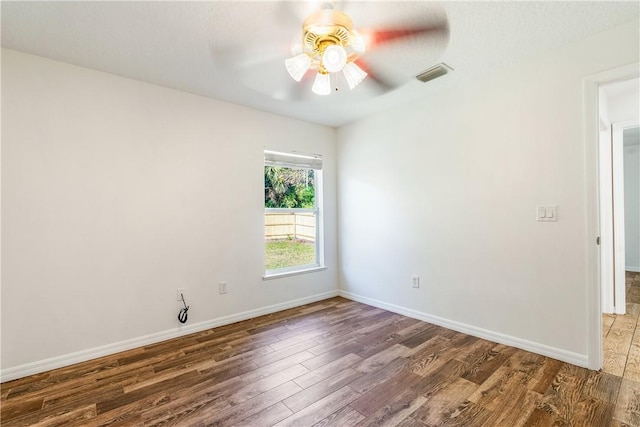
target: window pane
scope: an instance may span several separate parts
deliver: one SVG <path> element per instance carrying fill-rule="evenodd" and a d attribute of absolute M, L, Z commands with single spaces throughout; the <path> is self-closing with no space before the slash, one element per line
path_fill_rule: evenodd
<path fill-rule="evenodd" d="M 264 173 L 265 197 L 265 208 L 315 208 L 315 175 L 313 169 L 306 169 L 275 166 L 264 166 Z"/>
<path fill-rule="evenodd" d="M 316 243 L 316 212 L 271 212 L 267 209 L 265 213 L 265 238 L 266 270 L 274 270 L 299 266 L 317 264 Z"/>
<path fill-rule="evenodd" d="M 265 204 L 265 270 L 269 273 L 282 273 L 319 265 L 318 246 L 318 222 L 319 216 L 316 204 L 316 177 L 321 178 L 316 170 L 289 164 L 276 164 L 265 160 L 264 172 Z"/>

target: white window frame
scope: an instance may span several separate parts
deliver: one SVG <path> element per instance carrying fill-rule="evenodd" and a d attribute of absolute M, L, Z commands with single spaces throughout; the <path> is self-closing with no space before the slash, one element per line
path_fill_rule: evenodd
<path fill-rule="evenodd" d="M 266 270 L 266 261 L 265 264 L 265 272 L 263 278 L 265 280 L 312 272 L 326 269 L 324 262 L 324 232 L 323 209 L 323 188 L 322 157 L 318 155 L 310 155 L 295 153 L 284 153 L 265 150 L 265 161 L 263 166 L 273 165 L 292 168 L 311 169 L 314 171 L 314 208 L 264 208 L 265 216 L 267 212 L 280 213 L 315 213 L 315 254 L 316 258 L 314 263 L 293 266 L 271 270 Z"/>

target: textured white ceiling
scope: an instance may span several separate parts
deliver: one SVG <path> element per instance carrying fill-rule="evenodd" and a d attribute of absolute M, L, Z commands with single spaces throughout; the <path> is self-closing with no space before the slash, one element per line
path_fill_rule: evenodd
<path fill-rule="evenodd" d="M 384 92 L 368 78 L 353 91 L 342 91 L 323 97 L 311 94 L 309 81 L 304 81 L 300 97 L 290 98 L 291 80 L 283 65 L 291 41 L 306 14 L 318 7 L 319 1 L 293 2 L 254 1 L 176 2 L 20 2 L 2 1 L 2 46 L 9 48 L 119 75 L 329 126 L 338 126 L 392 106 L 422 97 L 467 78 L 472 78 L 552 47 L 568 43 L 639 18 L 640 2 L 412 2 L 390 1 L 379 2 L 339 1 L 336 6 L 350 13 L 356 28 L 405 27 L 415 22 L 428 22 L 434 16 L 446 14 L 450 29 L 450 38 L 447 47 L 424 40 L 396 44 L 366 53 L 364 59 L 379 65 L 391 76 L 405 80 L 406 84 L 390 92 Z M 442 60 L 456 70 L 451 74 L 426 84 L 415 81 L 414 75 Z"/>

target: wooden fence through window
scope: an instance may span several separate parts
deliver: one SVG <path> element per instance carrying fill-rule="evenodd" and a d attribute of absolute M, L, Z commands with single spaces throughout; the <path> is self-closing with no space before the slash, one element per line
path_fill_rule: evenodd
<path fill-rule="evenodd" d="M 315 232 L 316 222 L 315 213 L 311 212 L 298 213 L 288 212 L 269 212 L 265 214 L 265 238 L 268 240 L 291 239 L 298 239 L 313 242 L 315 241 L 316 231 Z"/>

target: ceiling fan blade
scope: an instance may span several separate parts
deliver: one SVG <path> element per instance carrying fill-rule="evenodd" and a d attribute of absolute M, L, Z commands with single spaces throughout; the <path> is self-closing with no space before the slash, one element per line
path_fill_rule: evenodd
<path fill-rule="evenodd" d="M 360 31 L 367 36 L 367 48 L 372 49 L 383 45 L 397 42 L 401 42 L 406 39 L 414 39 L 424 37 L 440 40 L 447 42 L 449 37 L 449 27 L 447 22 L 437 23 L 437 24 L 418 27 L 408 28 L 380 29 L 370 31 L 364 30 Z"/>
<path fill-rule="evenodd" d="M 211 57 L 214 64 L 224 68 L 243 68 L 259 66 L 263 63 L 281 59 L 284 68 L 284 60 L 290 56 L 290 53 L 286 47 L 278 46 L 269 46 L 262 45 L 258 48 L 247 48 L 246 46 L 229 45 L 222 47 L 210 46 Z"/>
<path fill-rule="evenodd" d="M 297 31 L 301 30 L 301 23 L 294 14 L 285 12 L 290 8 L 285 3 L 298 3 L 292 2 L 258 1 L 239 1 L 230 6 L 230 2 L 211 2 L 211 16 L 217 16 L 208 27 L 209 52 L 215 66 L 228 69 L 236 69 L 257 66 L 281 57 L 283 65 L 285 59 L 291 56 L 290 45 Z M 249 25 L 254 16 L 259 18 L 261 25 Z"/>
<path fill-rule="evenodd" d="M 302 28 L 302 23 L 305 18 L 320 8 L 323 2 L 321 1 L 281 1 L 277 3 L 278 15 L 283 23 L 287 23 L 290 28 Z"/>
<path fill-rule="evenodd" d="M 382 93 L 388 92 L 394 89 L 395 85 L 389 81 L 387 81 L 381 76 L 376 73 L 373 69 L 369 63 L 360 58 L 356 62 L 357 65 L 367 73 L 367 77 L 363 80 L 371 80 L 379 89 Z"/>

